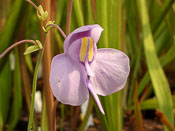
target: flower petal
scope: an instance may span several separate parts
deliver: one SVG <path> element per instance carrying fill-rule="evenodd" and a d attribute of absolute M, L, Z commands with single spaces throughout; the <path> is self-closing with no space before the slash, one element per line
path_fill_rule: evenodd
<path fill-rule="evenodd" d="M 94 89 L 97 94 L 105 96 L 113 93 L 122 89 L 124 86 L 126 82 L 127 78 L 129 74 L 130 69 L 129 64 L 129 58 L 122 52 L 118 50 L 107 48 L 109 49 L 98 49 L 96 55 L 95 59 L 90 66 L 93 71 L 95 75 L 95 77 L 91 77 L 90 79 L 92 83 L 95 88 Z"/>
<path fill-rule="evenodd" d="M 54 95 L 58 100 L 65 104 L 68 104 L 76 106 L 79 105 L 83 104 L 88 98 L 89 96 L 89 92 L 86 86 L 86 84 L 85 82 L 87 78 L 87 76 L 83 67 L 81 64 L 78 64 L 73 61 L 68 57 L 63 54 L 59 55 L 58 55 L 53 58 L 51 66 L 50 79 L 51 88 Z"/>
<path fill-rule="evenodd" d="M 91 83 L 89 81 L 88 86 L 88 87 L 94 98 L 96 102 L 98 107 L 102 114 L 105 114 L 99 99 Z"/>
<path fill-rule="evenodd" d="M 100 26 L 96 24 L 94 25 L 89 25 L 83 26 L 79 28 L 78 28 L 71 33 L 67 36 L 64 42 L 64 52 L 67 53 L 68 49 L 73 42 L 78 39 L 85 37 L 92 37 L 92 38 L 96 44 L 98 42 L 100 35 L 101 37 L 101 33 L 103 30 L 104 29 Z"/>
<path fill-rule="evenodd" d="M 88 62 L 86 61 L 85 63 L 85 67 L 87 74 L 88 75 L 92 77 L 94 77 L 94 74 L 90 67 Z"/>

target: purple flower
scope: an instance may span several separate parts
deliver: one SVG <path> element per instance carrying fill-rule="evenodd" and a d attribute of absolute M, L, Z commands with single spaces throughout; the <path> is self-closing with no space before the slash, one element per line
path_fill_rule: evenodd
<path fill-rule="evenodd" d="M 61 102 L 65 104 L 68 104 L 76 106 L 83 104 L 89 97 L 89 91 L 91 92 L 101 112 L 104 114 L 104 112 L 97 94 L 104 96 L 111 94 L 122 89 L 126 82 L 130 70 L 128 57 L 122 52 L 118 50 L 114 49 L 105 48 L 101 49 L 97 49 L 96 45 L 101 35 L 103 28 L 98 25 L 88 25 L 79 28 L 75 30 L 70 34 L 67 37 L 64 42 L 64 53 L 58 55 L 53 58 L 51 66 L 50 81 L 52 91 L 55 97 Z"/>

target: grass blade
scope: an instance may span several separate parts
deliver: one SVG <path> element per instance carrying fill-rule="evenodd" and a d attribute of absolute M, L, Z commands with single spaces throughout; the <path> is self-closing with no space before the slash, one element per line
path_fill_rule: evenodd
<path fill-rule="evenodd" d="M 140 10 L 140 15 L 142 27 L 143 35 L 144 47 L 146 59 L 147 64 L 148 68 L 151 78 L 156 96 L 158 100 L 160 110 L 163 112 L 171 123 L 174 124 L 173 113 L 173 105 L 170 91 L 168 82 L 166 78 L 162 68 L 158 59 L 154 45 L 154 42 L 152 36 L 149 20 L 146 1 L 144 0 L 137 0 L 137 5 Z"/>
<path fill-rule="evenodd" d="M 121 0 L 108 1 L 104 0 L 99 0 L 97 1 L 96 2 L 97 22 L 99 24 L 104 28 L 104 32 L 103 32 L 98 45 L 100 48 L 105 47 L 105 48 L 110 47 L 118 49 L 122 50 L 121 49 L 121 37 L 122 29 L 121 31 L 122 24 L 121 26 L 122 21 L 121 16 L 122 15 L 121 10 Z M 122 96 L 121 92 L 117 92 L 117 93 L 104 97 L 101 98 L 103 106 L 105 110 L 106 116 L 99 116 L 104 125 L 103 126 L 105 130 L 114 130 L 121 131 L 123 126 L 122 113 L 121 96 Z"/>
<path fill-rule="evenodd" d="M 174 40 L 173 44 L 165 55 L 160 58 L 160 62 L 162 66 L 163 67 L 164 67 L 168 64 L 173 60 L 175 59 L 175 52 L 174 54 L 175 46 L 175 37 Z M 139 96 L 141 94 L 146 86 L 146 85 L 150 80 L 150 76 L 148 72 L 146 72 L 144 76 L 139 85 L 138 92 Z"/>
<path fill-rule="evenodd" d="M 5 124 L 6 124 L 8 115 L 9 104 L 10 100 L 10 92 L 12 84 L 12 73 L 10 69 L 10 61 L 8 60 L 5 64 L 0 74 L 0 101 L 2 118 L 2 123 Z"/>
<path fill-rule="evenodd" d="M 153 22 L 152 27 L 153 33 L 156 32 L 156 31 L 160 24 L 162 20 L 166 15 L 169 10 L 170 9 L 172 9 L 170 7 L 172 6 L 175 0 L 166 0 L 165 4 L 163 6 L 158 14 L 158 18 L 157 16 L 156 18 Z"/>
<path fill-rule="evenodd" d="M 0 34 L 0 53 L 2 53 L 11 43 L 12 37 L 15 30 L 15 28 L 17 21 L 19 17 L 20 10 L 23 2 L 23 0 L 15 0 L 13 4 L 11 10 L 9 14 L 10 14 L 6 21 L 6 22 Z M 0 63 L 1 66 L 3 60 L 1 60 Z"/>
<path fill-rule="evenodd" d="M 21 77 L 20 68 L 19 61 L 19 57 L 17 47 L 15 50 L 15 64 L 14 77 L 13 75 L 14 79 L 14 95 L 12 107 L 12 113 L 11 111 L 9 126 L 8 131 L 12 131 L 16 125 L 20 117 L 21 112 L 22 108 L 22 96 Z"/>
<path fill-rule="evenodd" d="M 79 27 L 84 25 L 84 20 L 82 11 L 80 1 L 78 0 L 74 0 L 73 6 L 75 11 L 76 17 L 77 17 L 78 25 Z"/>

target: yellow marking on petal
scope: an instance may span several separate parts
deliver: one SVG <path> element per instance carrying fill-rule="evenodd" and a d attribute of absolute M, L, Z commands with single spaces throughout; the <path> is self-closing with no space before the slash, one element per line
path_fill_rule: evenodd
<path fill-rule="evenodd" d="M 89 41 L 89 46 L 88 57 L 90 63 L 93 59 L 93 40 L 90 36 Z"/>
<path fill-rule="evenodd" d="M 88 38 L 87 37 L 83 37 L 82 40 L 82 42 L 80 52 L 80 60 L 81 62 L 85 62 L 86 56 L 86 52 L 88 44 Z"/>

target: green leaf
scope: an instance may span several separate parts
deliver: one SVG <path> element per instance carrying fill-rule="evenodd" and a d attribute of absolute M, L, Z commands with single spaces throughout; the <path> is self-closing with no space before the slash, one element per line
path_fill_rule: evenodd
<path fill-rule="evenodd" d="M 175 1 L 173 0 L 166 0 L 165 3 L 158 14 L 158 15 L 154 21 L 153 22 L 152 27 L 153 33 L 157 31 L 156 30 L 159 26 L 161 24 L 162 20 L 166 15 L 167 13 L 171 8 L 171 7 Z"/>
<path fill-rule="evenodd" d="M 1 32 L 0 33 L 0 53 L 1 53 L 11 44 L 13 35 L 15 31 L 15 26 L 16 28 L 17 21 L 20 16 L 19 14 L 22 6 L 22 3 L 25 1 L 21 0 L 15 0 L 12 6 L 11 7 L 10 11 L 9 15 L 10 14 L 6 21 L 6 22 Z M 3 61 L 2 59 L 0 62 L 0 66 L 3 62 Z"/>
<path fill-rule="evenodd" d="M 69 1 L 63 1 L 65 0 L 61 1 L 63 0 L 59 1 L 61 0 L 57 1 L 56 15 L 56 24 L 59 25 L 60 25 L 61 21 L 64 21 L 64 17 L 66 13 L 65 8 L 66 10 L 66 4 L 67 6 Z"/>
<path fill-rule="evenodd" d="M 8 131 L 12 131 L 16 125 L 20 117 L 22 109 L 22 93 L 21 78 L 20 66 L 19 61 L 19 57 L 17 47 L 15 50 L 15 68 L 13 77 L 14 79 L 14 84 L 13 95 L 14 93 L 13 97 L 12 110 L 11 109 L 10 119 Z"/>
<path fill-rule="evenodd" d="M 42 49 L 43 47 L 40 41 L 38 40 L 36 40 L 36 42 L 38 45 L 39 49 Z"/>
<path fill-rule="evenodd" d="M 32 60 L 31 55 L 25 55 L 25 57 L 26 65 L 27 65 L 30 72 L 31 73 L 33 73 L 34 72 Z"/>
<path fill-rule="evenodd" d="M 96 3 L 97 23 L 102 26 L 103 29 L 104 27 L 104 30 L 99 41 L 98 46 L 98 47 L 103 48 L 107 48 L 107 47 L 119 49 L 121 50 L 121 46 L 122 42 L 121 40 L 122 28 L 121 29 L 122 23 L 121 25 L 122 19 L 121 0 L 108 1 L 104 0 L 97 0 Z M 118 92 L 111 95 L 103 97 L 101 97 L 101 101 L 104 108 L 105 114 L 106 112 L 105 116 L 103 116 L 98 113 L 98 115 L 103 124 L 101 125 L 103 126 L 105 130 L 109 130 L 114 131 L 112 130 L 122 131 L 123 124 L 122 107 L 122 101 L 121 103 L 122 93 L 120 92 Z"/>
<path fill-rule="evenodd" d="M 12 73 L 10 69 L 10 61 L 8 60 L 5 64 L 0 74 L 0 106 L 1 106 L 0 108 L 2 116 L 2 123 L 5 124 L 6 124 L 8 115 L 9 108 L 10 102 L 9 104 L 10 100 L 10 92 L 12 84 L 12 77 L 11 79 Z"/>
<path fill-rule="evenodd" d="M 1 102 L 0 105 L 0 130 L 2 131 L 3 129 L 3 121 L 1 109 Z"/>
<path fill-rule="evenodd" d="M 77 19 L 78 22 L 78 26 L 83 26 L 84 24 L 84 20 L 82 11 L 80 1 L 79 0 L 75 0 L 73 4 L 73 5 Z"/>
<path fill-rule="evenodd" d="M 144 47 L 146 59 L 147 64 L 149 72 L 155 93 L 158 100 L 159 107 L 160 109 L 166 116 L 171 123 L 174 124 L 173 113 L 173 104 L 170 91 L 169 85 L 164 73 L 164 72 L 160 64 L 160 62 L 156 54 L 156 49 L 155 51 L 154 43 L 151 31 L 148 14 L 147 8 L 147 4 L 145 0 L 137 0 L 137 5 L 140 10 L 140 15 L 142 27 L 143 35 Z"/>
<path fill-rule="evenodd" d="M 45 33 L 46 32 L 47 33 L 50 29 L 52 26 L 47 26 L 50 24 L 54 24 L 56 22 L 54 21 L 48 21 L 48 22 L 45 27 L 47 28 L 42 27 Z"/>
<path fill-rule="evenodd" d="M 24 53 L 24 55 L 26 55 L 39 50 L 41 49 L 37 46 L 35 45 L 28 47 Z"/>
<path fill-rule="evenodd" d="M 105 48 L 109 47 L 108 42 L 108 25 L 107 21 L 108 23 L 107 12 L 108 14 L 107 10 L 107 6 L 108 2 L 105 0 L 99 0 L 97 1 L 96 2 L 96 6 L 97 16 L 97 20 L 98 24 L 102 26 L 103 29 L 104 27 L 104 30 L 99 41 L 99 44 L 98 45 L 100 48 L 105 47 Z"/>
<path fill-rule="evenodd" d="M 150 98 L 152 99 L 148 99 L 142 102 L 141 105 L 140 105 L 142 110 L 153 110 L 158 109 L 159 106 L 156 98 Z"/>
<path fill-rule="evenodd" d="M 175 52 L 174 54 L 175 48 L 175 39 L 174 37 L 174 41 L 172 45 L 166 54 L 164 55 L 159 59 L 162 66 L 163 67 L 164 67 L 168 64 L 173 60 L 175 59 Z M 139 95 L 143 92 L 144 88 L 145 86 L 146 88 L 146 83 L 147 85 L 150 80 L 150 76 L 148 72 L 146 72 L 144 76 L 139 85 L 138 92 Z"/>
<path fill-rule="evenodd" d="M 40 15 L 38 11 L 37 10 L 37 15 L 40 21 L 45 21 L 46 20 L 48 16 L 48 12 L 43 10 L 42 6 L 40 5 L 39 4 L 38 8 L 41 14 Z"/>

